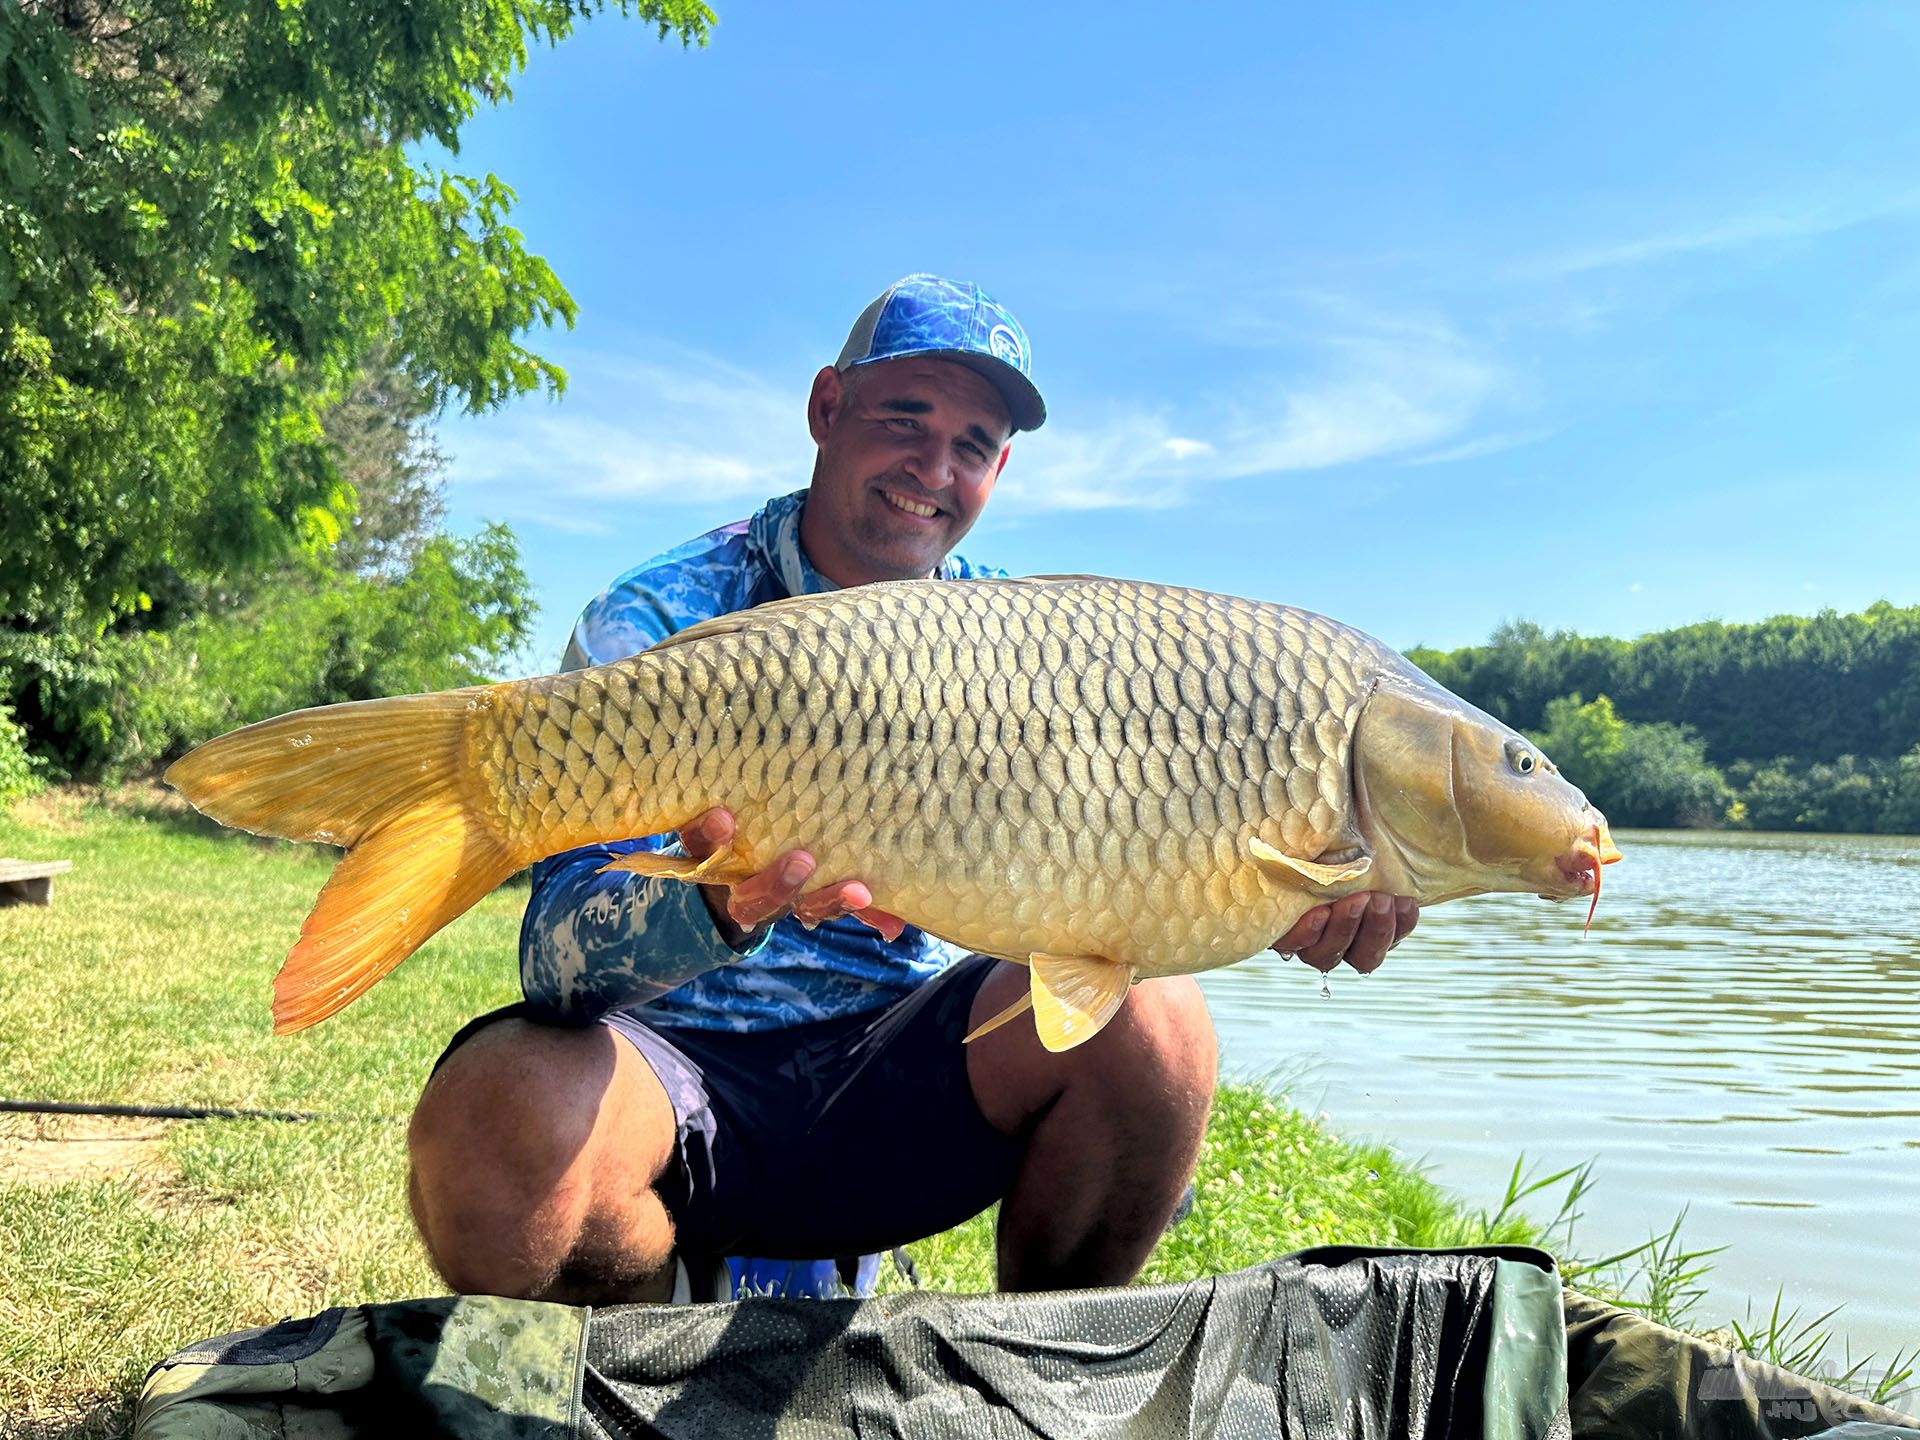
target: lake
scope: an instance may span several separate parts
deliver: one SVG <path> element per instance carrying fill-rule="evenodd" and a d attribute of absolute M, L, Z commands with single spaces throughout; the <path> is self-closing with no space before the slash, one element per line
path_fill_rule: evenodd
<path fill-rule="evenodd" d="M 1681 1237 L 1691 1249 L 1724 1244 L 1692 1323 L 1718 1323 L 1769 1307 L 1777 1289 L 1808 1318 L 1844 1304 L 1829 1326 L 1862 1353 L 1920 1342 L 1913 1295 L 1920 1249 L 1920 838 L 1678 832 L 1620 832 L 1625 861 L 1610 867 L 1591 935 L 1581 938 L 1586 901 L 1551 905 L 1526 896 L 1483 897 L 1434 907 L 1375 975 L 1336 972 L 1324 1001 L 1316 972 L 1269 955 L 1203 977 L 1230 1076 L 1282 1075 L 1294 1104 L 1324 1114 L 1340 1134 L 1385 1140 L 1474 1207 L 1497 1205 L 1517 1154 L 1548 1170 L 1596 1161 L 1574 1248 L 1593 1257 L 1632 1246 L 1689 1209 Z"/>

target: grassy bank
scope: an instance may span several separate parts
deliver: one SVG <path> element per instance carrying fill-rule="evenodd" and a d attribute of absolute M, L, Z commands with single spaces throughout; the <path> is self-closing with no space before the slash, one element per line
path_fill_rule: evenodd
<path fill-rule="evenodd" d="M 510 887 L 488 898 L 363 1000 L 318 1030 L 276 1041 L 268 1031 L 267 984 L 331 865 L 331 854 L 219 832 L 148 791 L 101 798 L 66 792 L 41 797 L 0 820 L 0 856 L 72 859 L 51 908 L 0 909 L 0 1098 L 207 1106 L 313 1113 L 311 1121 L 227 1120 L 197 1122 L 0 1115 L 0 1412 L 25 1434 L 118 1434 L 147 1365 L 195 1339 L 337 1304 L 441 1292 L 405 1215 L 404 1121 L 434 1055 L 463 1020 L 516 994 L 511 957 L 525 891 Z M 1537 1238 L 1537 1227 L 1497 1196 L 1488 1212 L 1472 1213 L 1382 1149 L 1346 1145 L 1263 1090 L 1229 1086 L 1220 1096 L 1206 1144 L 1196 1210 L 1155 1252 L 1145 1278 L 1167 1280 L 1236 1268 L 1301 1246 L 1341 1242 L 1424 1246 Z M 985 1217 L 913 1248 L 927 1283 L 945 1289 L 991 1288 L 991 1234 Z M 1565 1183 L 1542 1209 L 1579 1200 Z"/>

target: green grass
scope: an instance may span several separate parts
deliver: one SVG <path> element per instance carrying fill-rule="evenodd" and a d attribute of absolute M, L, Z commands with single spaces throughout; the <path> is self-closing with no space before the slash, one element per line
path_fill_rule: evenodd
<path fill-rule="evenodd" d="M 404 1120 L 436 1054 L 462 1021 L 518 994 L 511 964 L 524 889 L 493 894 L 360 1003 L 317 1031 L 277 1040 L 270 1034 L 269 982 L 332 863 L 330 853 L 223 833 L 157 802 L 103 802 L 56 791 L 0 819 L 0 856 L 72 859 L 74 870 L 56 881 L 54 906 L 0 909 L 0 1097 L 16 1099 L 203 1105 L 306 1111 L 328 1117 L 310 1122 L 76 1123 L 1 1116 L 0 1229 L 0 1414 L 47 1433 L 115 1434 L 149 1364 L 192 1340 L 337 1304 L 442 1292 L 412 1231 L 404 1200 Z M 78 1145 L 53 1137 L 76 1133 L 152 1136 L 117 1174 L 48 1175 Z"/>
<path fill-rule="evenodd" d="M 313 1032 L 276 1040 L 269 1031 L 269 982 L 332 865 L 332 853 L 220 832 L 150 790 L 103 797 L 55 791 L 0 817 L 0 856 L 72 859 L 51 906 L 0 909 L 0 1098 L 216 1106 L 314 1112 L 315 1121 L 73 1122 L 0 1115 L 0 1411 L 19 1434 L 74 1437 L 123 1433 L 147 1366 L 197 1339 L 331 1306 L 443 1292 L 412 1230 L 404 1198 L 406 1116 L 445 1039 L 472 1015 L 518 996 L 513 954 L 525 888 L 511 885 L 482 902 L 361 1001 Z M 1497 1205 L 1473 1212 L 1384 1148 L 1347 1144 L 1291 1108 L 1272 1088 L 1223 1087 L 1202 1154 L 1196 1211 L 1156 1249 L 1143 1279 L 1174 1280 L 1237 1268 L 1306 1246 L 1337 1243 L 1432 1246 L 1499 1241 L 1569 1248 L 1588 1180 L 1584 1168 L 1535 1178 L 1518 1165 Z M 1699 1256 L 1680 1248 L 1676 1233 L 1594 1266 L 1568 1265 L 1584 1289 L 1684 1301 Z M 912 1247 L 925 1283 L 948 1291 L 992 1288 L 991 1216 Z M 1825 1328 L 1775 1314 L 1774 1338 L 1801 1353 Z"/>

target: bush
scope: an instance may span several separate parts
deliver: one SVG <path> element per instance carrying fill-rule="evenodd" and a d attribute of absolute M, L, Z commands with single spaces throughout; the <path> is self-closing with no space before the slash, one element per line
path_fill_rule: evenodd
<path fill-rule="evenodd" d="M 1688 727 L 1663 723 L 1637 724 L 1621 719 L 1605 694 L 1588 703 L 1577 694 L 1552 700 L 1545 708 L 1547 728 L 1534 738 L 1561 769 L 1617 826 L 1710 827 L 1725 824 L 1736 797 L 1725 776 L 1707 760 L 1704 742 Z"/>
<path fill-rule="evenodd" d="M 1725 824 L 1736 795 L 1721 771 L 1707 761 L 1704 741 L 1688 727 L 1665 723 L 1625 725 L 1624 742 L 1609 775 L 1608 802 L 1601 807 L 1618 825 L 1635 826 L 1713 828 Z"/>
<path fill-rule="evenodd" d="M 527 637 L 533 613 L 515 541 L 505 526 L 490 526 L 470 542 L 438 537 L 425 544 L 399 579 L 339 573 L 319 567 L 287 573 L 255 601 L 237 610 L 198 615 L 173 629 L 108 635 L 45 703 L 48 730 L 64 739 L 66 765 L 75 775 L 113 779 L 140 765 L 157 762 L 232 728 L 306 706 L 449 688 L 495 679 Z"/>
<path fill-rule="evenodd" d="M 1893 764 L 1888 784 L 1886 799 L 1882 814 L 1882 828 L 1889 833 L 1920 836 L 1920 744 L 1916 744 Z"/>
<path fill-rule="evenodd" d="M 43 785 L 44 762 L 26 751 L 26 732 L 15 722 L 11 708 L 0 704 L 0 812 L 4 812 L 14 802 L 38 792 Z"/>

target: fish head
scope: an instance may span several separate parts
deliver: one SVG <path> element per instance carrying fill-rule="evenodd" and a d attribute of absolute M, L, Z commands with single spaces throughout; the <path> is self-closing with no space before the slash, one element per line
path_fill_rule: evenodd
<path fill-rule="evenodd" d="M 1382 876 L 1424 902 L 1493 891 L 1531 892 L 1553 900 L 1598 893 L 1600 867 L 1620 859 L 1605 818 L 1530 739 L 1436 685 L 1403 682 L 1396 677 L 1384 679 L 1364 706 L 1354 737 L 1356 818 L 1369 844 L 1383 860 Z"/>

